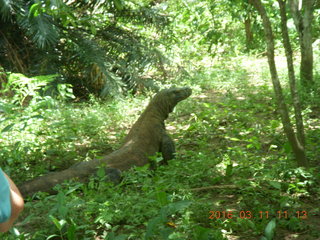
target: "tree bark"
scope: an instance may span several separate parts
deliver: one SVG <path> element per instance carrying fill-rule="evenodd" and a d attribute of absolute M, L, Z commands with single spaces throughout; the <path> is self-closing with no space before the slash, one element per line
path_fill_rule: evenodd
<path fill-rule="evenodd" d="M 305 140 L 303 120 L 301 112 L 301 104 L 298 93 L 296 85 L 296 81 L 293 62 L 293 56 L 292 49 L 289 37 L 287 26 L 287 19 L 285 6 L 286 4 L 286 0 L 278 0 L 279 5 L 280 9 L 281 23 L 281 28 L 283 43 L 287 60 L 287 63 L 289 82 L 294 107 L 296 124 L 297 132 L 297 137 L 303 148 L 305 147 Z"/>
<path fill-rule="evenodd" d="M 299 166 L 308 166 L 307 161 L 304 149 L 303 147 L 297 138 L 294 132 L 289 116 L 288 110 L 284 100 L 283 94 L 280 82 L 278 76 L 275 63 L 274 56 L 274 41 L 272 29 L 270 21 L 268 17 L 265 9 L 260 0 L 250 0 L 249 2 L 256 8 L 258 12 L 262 19 L 265 35 L 267 47 L 267 54 L 269 67 L 272 81 L 276 99 L 277 104 L 280 112 L 281 120 L 283 125 L 284 131 L 291 146 L 295 157 Z"/>
<path fill-rule="evenodd" d="M 300 78 L 301 84 L 309 90 L 311 89 L 314 83 L 313 78 L 313 59 L 312 36 L 312 28 L 313 12 L 314 8 L 315 0 L 303 0 L 301 8 L 299 5 L 299 0 L 289 0 L 290 10 L 297 30 L 299 35 L 300 49 L 301 53 L 300 72 Z"/>
<path fill-rule="evenodd" d="M 251 30 L 251 18 L 248 12 L 248 15 L 245 20 L 244 23 L 245 28 L 246 42 L 246 47 L 247 51 L 251 50 L 252 48 L 253 38 L 253 34 Z"/>

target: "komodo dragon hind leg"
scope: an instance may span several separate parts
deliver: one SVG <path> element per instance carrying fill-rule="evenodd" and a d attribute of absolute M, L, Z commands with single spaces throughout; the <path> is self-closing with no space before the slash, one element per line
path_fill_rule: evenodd
<path fill-rule="evenodd" d="M 175 156 L 175 145 L 173 141 L 170 136 L 166 133 L 164 133 L 162 139 L 160 147 L 160 151 L 162 154 L 163 160 L 163 164 L 167 164 L 169 159 L 170 160 L 173 159 Z"/>

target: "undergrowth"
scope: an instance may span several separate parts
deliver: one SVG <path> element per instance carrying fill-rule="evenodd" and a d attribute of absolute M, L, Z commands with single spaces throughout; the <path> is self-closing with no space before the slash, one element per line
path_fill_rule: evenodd
<path fill-rule="evenodd" d="M 319 99 L 314 99 L 304 112 L 308 142 L 308 155 L 313 167 L 308 170 L 296 167 L 291 155 L 291 150 L 282 132 L 282 125 L 278 118 L 265 62 L 239 58 L 231 63 L 217 64 L 210 70 L 197 71 L 183 83 L 193 86 L 194 92 L 191 98 L 180 103 L 167 121 L 167 129 L 176 142 L 177 156 L 166 166 L 160 166 L 152 172 L 147 166 L 134 168 L 124 173 L 123 183 L 115 186 L 106 181 L 103 169 L 98 170 L 97 176 L 91 176 L 89 183 L 79 183 L 72 180 L 56 186 L 57 195 L 38 193 L 26 200 L 25 210 L 11 233 L 2 235 L 0 239 L 128 239 L 132 240 L 175 239 L 215 240 L 230 239 L 235 235 L 241 239 L 281 239 L 287 233 L 295 233 L 314 239 L 320 238 L 319 227 L 316 223 L 319 219 L 319 166 L 319 121 L 314 116 L 314 106 L 319 103 Z M 18 183 L 49 172 L 63 169 L 78 161 L 88 160 L 107 154 L 121 146 L 121 141 L 132 124 L 147 104 L 148 98 L 141 96 L 136 98 L 129 97 L 105 101 L 93 99 L 83 103 L 69 103 L 49 98 L 41 98 L 27 106 L 8 101 L 1 101 L 1 123 L 0 156 L 2 168 Z"/>

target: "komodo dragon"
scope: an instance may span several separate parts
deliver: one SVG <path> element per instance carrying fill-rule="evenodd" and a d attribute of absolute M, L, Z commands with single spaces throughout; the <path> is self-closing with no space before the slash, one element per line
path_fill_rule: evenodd
<path fill-rule="evenodd" d="M 143 166 L 149 162 L 149 156 L 155 155 L 158 151 L 162 153 L 164 162 L 168 161 L 174 157 L 174 144 L 170 137 L 166 134 L 164 121 L 173 110 L 178 103 L 191 95 L 192 90 L 186 86 L 182 88 L 175 88 L 165 89 L 156 94 L 150 102 L 145 110 L 134 124 L 125 139 L 121 148 L 102 158 L 81 162 L 76 164 L 65 170 L 48 174 L 23 183 L 19 186 L 21 193 L 25 196 L 30 195 L 38 191 L 52 191 L 52 187 L 68 179 L 74 178 L 85 179 L 89 176 L 97 171 L 97 167 L 103 165 L 107 165 L 107 173 L 112 181 L 120 178 L 120 172 L 135 166 Z"/>

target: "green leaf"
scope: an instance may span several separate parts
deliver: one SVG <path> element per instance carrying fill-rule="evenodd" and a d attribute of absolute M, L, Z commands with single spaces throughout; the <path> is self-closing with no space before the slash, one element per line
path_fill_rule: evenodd
<path fill-rule="evenodd" d="M 286 154 L 290 154 L 292 151 L 292 147 L 290 143 L 288 142 L 286 142 L 283 146 L 284 149 Z"/>
<path fill-rule="evenodd" d="M 6 127 L 2 129 L 1 133 L 2 133 L 10 131 L 15 124 L 13 123 L 6 126 Z"/>
<path fill-rule="evenodd" d="M 59 192 L 57 196 L 57 204 L 58 212 L 60 216 L 65 217 L 69 209 L 66 206 L 66 197 L 64 193 L 63 192 Z"/>
<path fill-rule="evenodd" d="M 232 137 L 230 138 L 229 139 L 229 140 L 234 141 L 241 141 L 241 140 L 237 138 Z"/>
<path fill-rule="evenodd" d="M 211 108 L 211 104 L 207 103 L 203 103 L 203 106 L 207 108 Z"/>
<path fill-rule="evenodd" d="M 196 226 L 195 229 L 194 234 L 195 232 L 195 239 L 200 240 L 207 240 L 209 239 L 209 235 L 211 231 L 211 229 L 205 228 L 200 226 Z"/>
<path fill-rule="evenodd" d="M 100 167 L 97 172 L 98 173 L 96 173 L 99 179 L 103 179 L 101 178 L 105 177 L 106 173 L 105 172 L 105 168 L 104 167 Z"/>
<path fill-rule="evenodd" d="M 135 170 L 139 172 L 144 172 L 149 170 L 150 166 L 150 164 L 145 164 L 147 165 L 135 167 Z"/>
<path fill-rule="evenodd" d="M 97 30 L 95 26 L 91 24 L 90 27 L 91 32 L 94 36 L 95 34 L 96 36 Z"/>
<path fill-rule="evenodd" d="M 128 239 L 128 235 L 120 234 L 122 235 L 116 236 L 114 240 L 124 240 Z"/>
<path fill-rule="evenodd" d="M 163 223 L 162 219 L 160 217 L 156 217 L 148 221 L 148 224 L 146 229 L 145 240 L 147 240 L 152 239 L 152 238 L 154 235 L 156 231 L 157 226 L 158 226 Z"/>
<path fill-rule="evenodd" d="M 127 240 L 128 239 L 128 235 L 124 235 L 122 234 L 120 235 L 115 237 L 114 240 Z"/>
<path fill-rule="evenodd" d="M 192 202 L 187 200 L 182 200 L 177 202 L 171 203 L 165 206 L 161 209 L 160 213 L 165 213 L 167 216 L 173 214 L 186 208 L 190 206 Z"/>
<path fill-rule="evenodd" d="M 271 220 L 267 225 L 265 229 L 265 237 L 268 239 L 266 240 L 271 240 L 273 239 L 276 225 L 276 220 L 275 218 Z"/>
<path fill-rule="evenodd" d="M 40 1 L 39 3 L 35 3 L 30 7 L 28 17 L 30 18 L 37 17 L 39 14 L 39 9 L 41 8 Z"/>
<path fill-rule="evenodd" d="M 269 184 L 273 187 L 279 190 L 281 189 L 281 183 L 274 181 L 269 181 Z"/>
<path fill-rule="evenodd" d="M 169 239 L 169 236 L 175 231 L 171 228 L 167 228 L 169 227 L 162 229 L 161 228 L 160 233 L 159 236 L 160 234 L 160 239 Z"/>
<path fill-rule="evenodd" d="M 76 240 L 76 233 L 75 235 L 76 230 L 76 226 L 74 222 L 72 220 L 72 224 L 68 227 L 67 232 L 67 236 L 68 240 Z"/>
<path fill-rule="evenodd" d="M 157 201 L 161 204 L 159 205 L 164 206 L 168 204 L 169 203 L 166 192 L 161 191 L 157 191 L 156 193 Z"/>
<path fill-rule="evenodd" d="M 270 123 L 272 129 L 275 129 L 280 126 L 280 122 L 276 120 L 271 120 Z"/>
<path fill-rule="evenodd" d="M 71 186 L 69 190 L 64 194 L 67 195 L 77 190 L 78 189 L 79 189 L 84 185 L 81 183 L 78 184 L 74 186 Z"/>
<path fill-rule="evenodd" d="M 49 239 L 55 238 L 55 239 L 60 236 L 56 234 L 54 234 L 49 236 L 45 239 L 47 240 L 51 240 Z"/>
<path fill-rule="evenodd" d="M 118 10 L 123 10 L 124 6 L 124 2 L 123 4 L 122 0 L 115 0 L 113 1 L 115 6 Z"/>
<path fill-rule="evenodd" d="M 61 230 L 62 229 L 62 225 L 61 225 L 59 220 L 53 216 L 51 215 L 49 215 L 49 217 L 53 223 L 54 223 L 58 230 Z"/>
<path fill-rule="evenodd" d="M 232 163 L 230 164 L 228 164 L 226 170 L 226 174 L 224 175 L 228 178 L 230 178 L 232 175 L 233 170 L 233 166 Z"/>

